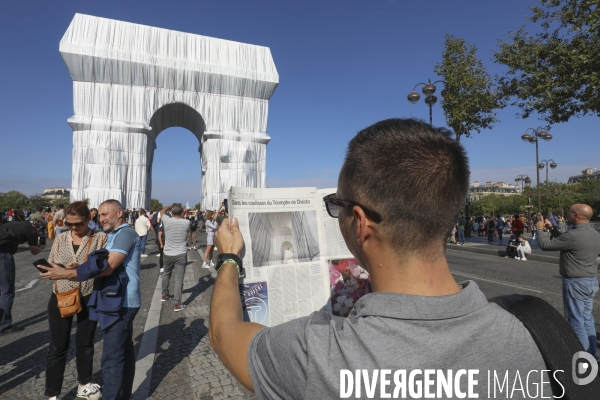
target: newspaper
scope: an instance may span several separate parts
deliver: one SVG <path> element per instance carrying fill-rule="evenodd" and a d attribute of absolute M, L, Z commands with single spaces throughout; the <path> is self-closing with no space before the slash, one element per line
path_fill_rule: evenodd
<path fill-rule="evenodd" d="M 367 273 L 353 260 L 340 232 L 337 219 L 328 216 L 322 197 L 333 192 L 337 189 L 318 190 L 313 188 L 262 189 L 231 187 L 228 197 L 229 217 L 238 219 L 245 246 L 242 257 L 247 276 L 240 285 L 245 319 L 268 326 L 274 326 L 293 319 L 310 315 L 313 311 L 326 310 L 345 317 L 359 297 L 368 293 L 370 284 Z"/>

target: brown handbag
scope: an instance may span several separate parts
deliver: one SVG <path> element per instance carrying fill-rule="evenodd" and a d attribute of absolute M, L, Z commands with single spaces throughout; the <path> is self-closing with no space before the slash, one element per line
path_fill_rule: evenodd
<path fill-rule="evenodd" d="M 61 316 L 66 318 L 74 315 L 82 311 L 83 309 L 81 302 L 81 294 L 80 290 L 81 286 L 81 282 L 78 282 L 78 287 L 72 289 L 64 292 L 58 292 L 57 282 L 55 280 L 54 285 L 58 305 Z M 94 235 L 93 231 L 88 240 L 85 258 L 83 262 L 87 261 L 91 244 Z"/>

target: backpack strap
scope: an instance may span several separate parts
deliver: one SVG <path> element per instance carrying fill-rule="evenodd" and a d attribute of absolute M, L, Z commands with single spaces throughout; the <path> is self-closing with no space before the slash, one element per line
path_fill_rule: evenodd
<path fill-rule="evenodd" d="M 600 392 L 600 379 L 597 378 L 587 385 L 576 385 L 573 380 L 573 357 L 576 353 L 584 350 L 579 340 L 571 327 L 557 310 L 544 300 L 534 296 L 516 294 L 493 298 L 489 301 L 497 304 L 520 320 L 532 336 L 545 362 L 547 369 L 551 370 L 551 375 L 557 370 L 565 371 L 556 374 L 555 378 L 560 383 L 561 387 L 550 377 L 551 386 L 555 398 L 559 398 L 564 393 L 563 400 L 597 399 Z"/>

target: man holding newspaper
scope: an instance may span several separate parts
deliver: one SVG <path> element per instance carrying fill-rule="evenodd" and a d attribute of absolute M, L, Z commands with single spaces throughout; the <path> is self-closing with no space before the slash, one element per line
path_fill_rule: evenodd
<path fill-rule="evenodd" d="M 215 237 L 221 255 L 217 264 L 218 275 L 212 297 L 209 334 L 212 345 L 225 365 L 243 385 L 257 393 L 258 398 L 327 399 L 343 397 L 355 388 L 352 379 L 356 373 L 356 391 L 351 397 L 360 397 L 366 393 L 361 371 L 373 377 L 371 388 L 377 387 L 377 398 L 385 397 L 385 381 L 390 393 L 397 384 L 396 375 L 385 378 L 384 371 L 420 371 L 425 368 L 458 373 L 458 369 L 512 371 L 525 377 L 530 370 L 546 370 L 542 357 L 528 331 L 515 317 L 488 301 L 475 282 L 468 281 L 458 284 L 450 272 L 445 253 L 445 240 L 463 203 L 469 184 L 469 166 L 464 148 L 452 138 L 450 132 L 413 119 L 392 119 L 379 122 L 359 132 L 350 143 L 339 177 L 337 192 L 324 197 L 328 214 L 337 219 L 345 242 L 360 266 L 369 272 L 373 291 L 358 300 L 347 318 L 333 316 L 326 309 L 270 327 L 244 321 L 237 280 L 243 273 L 240 256 L 244 245 L 240 225 L 246 226 L 245 219 L 224 220 Z M 486 397 L 488 387 L 484 376 L 480 374 L 477 389 L 480 398 Z M 467 390 L 466 383 L 454 389 L 454 394 Z"/>

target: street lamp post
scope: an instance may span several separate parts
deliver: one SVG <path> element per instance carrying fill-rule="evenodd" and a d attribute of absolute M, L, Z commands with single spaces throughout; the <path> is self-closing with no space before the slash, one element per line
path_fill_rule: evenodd
<path fill-rule="evenodd" d="M 519 175 L 515 178 L 515 182 L 519 182 L 520 181 L 522 186 L 522 190 L 521 193 L 524 193 L 523 184 L 525 184 L 525 186 L 528 190 L 527 197 L 528 202 L 526 206 L 526 215 L 528 215 L 529 208 L 531 208 L 530 202 L 531 204 L 529 193 L 529 188 L 531 183 L 531 179 L 525 174 L 521 174 L 523 175 Z"/>
<path fill-rule="evenodd" d="M 553 169 L 554 169 L 557 167 L 557 163 L 552 159 L 547 160 L 543 159 L 538 165 L 539 169 L 544 169 L 545 166 L 546 168 L 546 178 L 545 182 L 547 186 L 548 183 L 548 166 Z"/>
<path fill-rule="evenodd" d="M 544 139 L 542 140 L 548 141 L 552 139 L 552 135 L 543 128 L 541 127 L 536 128 L 538 129 L 528 128 L 521 137 L 522 141 L 527 141 L 531 143 L 535 143 L 536 147 L 536 163 L 537 185 L 537 193 L 538 203 L 537 210 L 538 214 L 541 213 L 541 196 L 540 189 L 539 166 L 539 154 L 538 145 L 539 139 Z M 533 133 L 533 136 L 527 133 L 530 129 Z"/>
<path fill-rule="evenodd" d="M 470 198 L 470 193 L 467 193 L 465 201 L 466 215 L 466 222 L 467 220 L 465 227 L 465 237 L 471 238 L 472 234 L 472 225 L 469 218 L 470 218 L 469 213 L 469 206 L 471 205 Z"/>
<path fill-rule="evenodd" d="M 446 83 L 442 80 L 435 81 L 432 85 L 429 78 L 428 83 L 419 83 L 413 87 L 413 91 L 406 97 L 411 104 L 415 104 L 419 101 L 420 97 L 419 93 L 414 90 L 420 85 L 424 85 L 422 91 L 425 96 L 425 102 L 429 107 L 429 115 L 430 125 L 432 125 L 432 107 L 437 103 L 437 98 L 434 94 L 436 90 L 435 83 Z M 445 89 L 440 92 L 442 98 L 445 93 Z"/>

